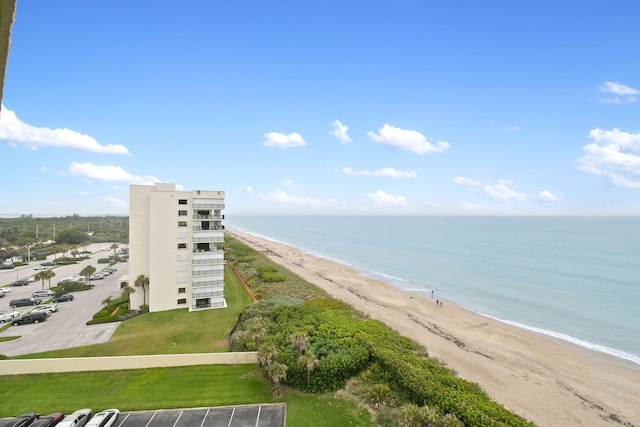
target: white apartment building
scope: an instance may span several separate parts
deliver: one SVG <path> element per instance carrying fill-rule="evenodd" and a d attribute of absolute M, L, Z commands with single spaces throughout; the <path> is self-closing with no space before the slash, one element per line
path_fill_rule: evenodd
<path fill-rule="evenodd" d="M 225 191 L 176 191 L 175 184 L 160 183 L 153 185 L 130 185 L 129 264 L 129 283 L 136 291 L 130 295 L 132 310 L 146 303 L 152 312 L 183 308 L 187 308 L 191 311 L 203 309 L 227 307 L 224 292 L 224 232 L 222 226 Z M 141 287 L 135 288 L 134 283 L 139 274 L 148 277 L 150 282 L 145 293 Z"/>

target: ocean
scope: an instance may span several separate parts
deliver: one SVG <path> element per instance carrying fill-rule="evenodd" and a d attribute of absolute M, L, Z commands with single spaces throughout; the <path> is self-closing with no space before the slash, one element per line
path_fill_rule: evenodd
<path fill-rule="evenodd" d="M 351 266 L 365 276 L 385 281 L 403 290 L 431 293 L 446 301 L 451 301 L 480 314 L 640 364 L 640 217 L 622 217 L 422 216 L 227 216 L 224 223 L 241 231 L 296 247 L 309 253 Z"/>

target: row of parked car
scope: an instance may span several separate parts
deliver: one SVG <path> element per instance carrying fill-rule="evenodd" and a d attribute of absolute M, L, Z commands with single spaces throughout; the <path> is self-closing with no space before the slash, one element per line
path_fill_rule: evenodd
<path fill-rule="evenodd" d="M 109 427 L 114 423 L 119 413 L 119 409 L 109 409 L 93 414 L 92 410 L 88 408 L 78 410 L 67 416 L 59 412 L 46 415 L 41 417 L 37 412 L 26 413 L 9 420 L 3 427 L 50 427 L 54 426 L 61 427 Z"/>

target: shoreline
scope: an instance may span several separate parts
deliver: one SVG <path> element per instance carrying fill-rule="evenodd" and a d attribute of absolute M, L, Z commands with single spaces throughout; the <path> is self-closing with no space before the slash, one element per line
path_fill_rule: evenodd
<path fill-rule="evenodd" d="M 440 306 L 424 291 L 404 291 L 380 280 L 364 276 L 353 267 L 307 253 L 297 248 L 232 228 L 227 227 L 227 232 L 303 278 L 372 318 L 381 321 L 401 334 L 414 340 L 426 348 L 430 356 L 438 358 L 457 371 L 460 377 L 477 383 L 495 400 L 511 410 L 541 426 L 550 425 L 621 426 L 640 425 L 640 366 L 630 361 L 573 344 L 564 340 L 505 323 L 493 318 L 476 313 L 447 300 Z"/>

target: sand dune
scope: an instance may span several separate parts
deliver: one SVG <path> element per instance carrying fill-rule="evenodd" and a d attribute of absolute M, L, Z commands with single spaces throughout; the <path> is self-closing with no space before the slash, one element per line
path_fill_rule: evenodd
<path fill-rule="evenodd" d="M 230 233 L 255 249 L 266 253 L 271 259 L 325 290 L 334 297 L 346 302 L 375 319 L 380 320 L 400 333 L 424 345 L 431 356 L 438 357 L 465 379 L 478 383 L 494 399 L 515 412 L 541 426 L 640 426 L 640 366 L 635 364 L 481 316 L 445 300 L 440 307 L 428 294 L 404 292 L 386 283 L 361 276 L 355 269 L 305 253 L 291 247 L 241 233 L 233 229 L 226 229 Z"/>

